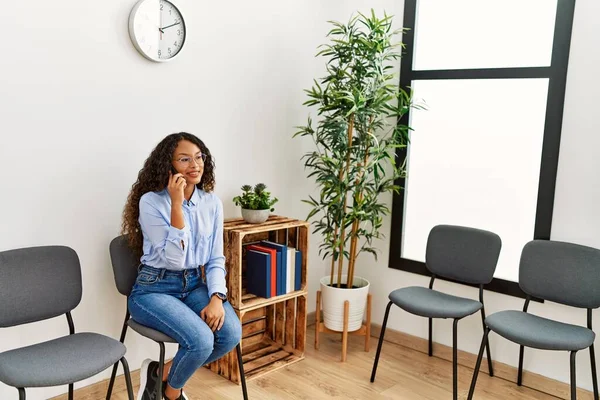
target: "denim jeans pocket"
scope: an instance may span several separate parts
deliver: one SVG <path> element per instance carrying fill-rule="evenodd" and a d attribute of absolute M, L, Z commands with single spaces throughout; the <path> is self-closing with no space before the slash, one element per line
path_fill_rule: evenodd
<path fill-rule="evenodd" d="M 159 281 L 159 274 L 154 272 L 148 271 L 143 268 L 142 269 L 139 273 L 136 280 L 136 283 L 142 285 L 151 285 Z"/>

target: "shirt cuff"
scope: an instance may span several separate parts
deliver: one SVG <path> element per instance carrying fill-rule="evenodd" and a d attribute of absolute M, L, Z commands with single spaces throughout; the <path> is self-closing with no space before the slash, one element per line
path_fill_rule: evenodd
<path fill-rule="evenodd" d="M 215 268 L 207 273 L 207 279 L 208 293 L 209 299 L 216 293 L 221 293 L 227 296 L 227 288 L 225 284 L 225 274 L 223 270 Z"/>

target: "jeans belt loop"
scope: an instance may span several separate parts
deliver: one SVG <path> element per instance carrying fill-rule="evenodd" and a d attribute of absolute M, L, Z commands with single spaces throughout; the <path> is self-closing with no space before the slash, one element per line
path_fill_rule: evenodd
<path fill-rule="evenodd" d="M 164 278 L 166 271 L 166 269 L 164 268 L 162 268 L 159 274 L 160 279 L 162 280 Z"/>

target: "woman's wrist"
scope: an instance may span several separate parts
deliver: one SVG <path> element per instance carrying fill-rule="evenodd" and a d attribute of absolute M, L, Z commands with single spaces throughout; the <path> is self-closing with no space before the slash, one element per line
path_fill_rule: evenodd
<path fill-rule="evenodd" d="M 212 302 L 214 301 L 219 303 L 220 304 L 224 303 L 224 299 L 221 298 L 218 293 L 214 293 L 211 297 L 210 301 Z"/>

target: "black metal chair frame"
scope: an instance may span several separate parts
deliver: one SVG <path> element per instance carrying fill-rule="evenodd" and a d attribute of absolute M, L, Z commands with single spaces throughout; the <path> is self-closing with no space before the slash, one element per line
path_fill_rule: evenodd
<path fill-rule="evenodd" d="M 472 380 L 467 399 L 470 400 L 473 398 L 474 392 L 483 354 L 483 350 L 485 343 L 489 343 L 488 338 L 491 329 L 485 325 L 485 319 L 484 321 L 484 333 Z M 577 388 L 576 383 L 576 367 L 575 363 L 577 351 L 570 351 L 570 390 L 571 400 L 576 400 L 576 392 Z M 593 343 L 589 348 L 593 383 L 594 399 L 599 400 L 599 396 L 594 346 Z M 523 363 L 525 346 L 520 345 L 517 384 L 518 386 L 522 386 Z M 587 307 L 587 328 L 592 330 L 592 309 Z M 523 309 L 523 312 L 527 313 L 531 297 L 531 296 L 527 294 Z"/>
<path fill-rule="evenodd" d="M 458 374 L 457 339 L 457 334 L 458 322 L 463 318 L 455 318 L 453 324 L 453 399 L 457 400 L 458 392 L 458 387 L 457 378 Z M 387 305 L 381 330 L 370 381 L 374 383 L 382 345 L 384 340 L 384 336 L 390 309 L 394 303 L 391 300 Z M 481 352 L 481 356 L 484 348 L 487 348 L 487 355 L 489 371 L 490 376 L 493 376 L 493 368 L 489 342 L 486 334 L 482 343 Z M 433 344 L 432 340 L 433 322 L 433 318 L 428 318 L 429 322 L 428 337 L 428 355 L 433 357 Z M 481 313 L 482 323 L 484 330 L 487 328 L 485 324 L 485 308 L 483 298 L 483 283 L 479 287 L 479 300 L 482 304 Z M 433 289 L 433 286 L 436 276 L 432 275 L 430 280 L 429 289 Z"/>

